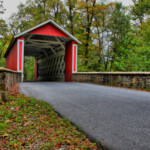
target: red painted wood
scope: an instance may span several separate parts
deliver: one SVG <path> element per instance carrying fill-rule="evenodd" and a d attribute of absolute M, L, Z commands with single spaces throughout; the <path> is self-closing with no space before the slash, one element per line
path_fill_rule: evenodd
<path fill-rule="evenodd" d="M 45 35 L 59 36 L 64 37 L 68 37 L 66 34 L 61 31 L 56 27 L 53 25 L 49 23 L 45 25 L 34 30 L 28 33 L 36 34 Z"/>
<path fill-rule="evenodd" d="M 12 48 L 11 49 L 11 50 L 7 56 L 6 59 L 6 68 L 14 71 L 17 71 L 17 39 L 16 41 Z"/>
<path fill-rule="evenodd" d="M 71 42 L 74 44 L 79 44 L 77 42 L 73 41 Z"/>
<path fill-rule="evenodd" d="M 19 59 L 17 57 L 18 51 L 17 53 L 17 48 L 18 44 L 17 46 L 17 40 L 24 40 L 24 37 L 22 36 L 20 37 L 16 40 L 9 53 L 6 58 L 6 68 L 14 71 L 18 71 L 17 68 L 17 63 L 20 63 L 16 60 Z"/>
<path fill-rule="evenodd" d="M 23 60 L 22 56 L 23 48 L 22 50 L 23 43 L 21 42 L 19 42 L 19 71 L 22 71 L 22 58 Z"/>
<path fill-rule="evenodd" d="M 24 38 L 25 37 L 22 36 L 18 37 L 18 40 L 24 40 Z"/>
<path fill-rule="evenodd" d="M 37 60 L 35 58 L 34 67 L 34 77 L 36 81 L 37 79 Z"/>
<path fill-rule="evenodd" d="M 72 82 L 72 48 L 73 42 L 70 42 L 66 44 L 65 59 L 65 81 L 68 82 Z"/>
<path fill-rule="evenodd" d="M 76 46 L 74 46 L 74 73 L 76 70 Z"/>

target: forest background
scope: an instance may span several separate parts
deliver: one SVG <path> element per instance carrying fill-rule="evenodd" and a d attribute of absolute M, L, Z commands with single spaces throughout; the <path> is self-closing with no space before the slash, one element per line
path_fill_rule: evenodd
<path fill-rule="evenodd" d="M 105 71 L 150 71 L 150 0 L 132 0 L 134 5 L 125 6 L 121 3 L 115 2 L 107 2 L 103 0 L 27 0 L 25 4 L 21 3 L 18 7 L 18 11 L 11 16 L 7 22 L 0 18 L 0 67 L 5 67 L 5 62 L 4 55 L 11 40 L 14 35 L 20 32 L 24 31 L 49 19 L 51 19 L 60 25 L 81 41 L 83 45 L 79 45 L 78 54 L 78 72 L 90 72 L 94 71 L 98 72 Z M 25 57 L 24 68 L 24 75 L 27 80 L 33 79 L 34 75 L 34 58 L 30 57 Z M 1 0 L 0 9 L 0 14 L 5 13 L 5 9 L 3 6 L 3 1 Z"/>

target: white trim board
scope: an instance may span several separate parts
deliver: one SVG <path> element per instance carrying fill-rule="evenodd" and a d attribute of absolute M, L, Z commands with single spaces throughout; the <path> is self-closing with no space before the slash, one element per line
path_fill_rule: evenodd
<path fill-rule="evenodd" d="M 73 44 L 72 47 L 72 73 L 76 73 L 77 71 L 77 54 L 78 48 L 77 44 Z M 74 47 L 76 47 L 76 67 L 74 72 L 74 70 Z"/>
<path fill-rule="evenodd" d="M 24 40 L 17 40 L 17 71 L 20 72 L 23 72 L 24 62 Z M 20 42 L 22 42 L 22 70 L 20 71 L 19 68 L 19 53 L 20 55 L 19 48 L 20 48 L 19 45 Z"/>

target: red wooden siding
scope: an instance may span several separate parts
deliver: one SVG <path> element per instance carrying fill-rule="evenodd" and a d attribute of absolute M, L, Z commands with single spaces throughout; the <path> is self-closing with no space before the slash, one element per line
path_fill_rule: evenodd
<path fill-rule="evenodd" d="M 28 32 L 34 34 L 47 35 L 58 36 L 65 37 L 69 37 L 67 35 L 58 29 L 53 25 L 49 23 L 45 25 L 30 32 Z"/>
<path fill-rule="evenodd" d="M 72 80 L 72 71 L 74 71 L 75 69 L 75 72 L 77 68 L 76 64 L 77 58 L 76 53 L 77 55 L 77 43 L 74 41 L 72 41 L 66 44 L 65 59 L 65 81 L 67 82 L 71 82 Z M 74 52 L 73 54 L 73 49 L 75 46 Z M 74 64 L 73 62 L 74 59 Z"/>
<path fill-rule="evenodd" d="M 11 50 L 7 56 L 6 59 L 6 68 L 9 69 L 14 70 L 12 71 L 17 71 L 17 41 L 16 41 L 12 48 L 11 49 Z"/>
<path fill-rule="evenodd" d="M 72 46 L 73 42 L 70 42 L 66 44 L 65 59 L 65 81 L 67 82 L 71 82 L 72 80 Z"/>
<path fill-rule="evenodd" d="M 20 40 L 24 40 L 24 38 L 25 37 L 21 36 L 17 38 Z"/>

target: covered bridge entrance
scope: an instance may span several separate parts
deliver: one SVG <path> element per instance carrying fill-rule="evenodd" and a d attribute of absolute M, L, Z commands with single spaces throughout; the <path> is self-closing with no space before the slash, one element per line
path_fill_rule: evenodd
<path fill-rule="evenodd" d="M 61 27 L 57 24 L 51 20 L 47 21 L 15 36 L 14 37 L 11 42 L 5 54 L 6 62 L 6 68 L 9 69 L 20 72 L 22 72 L 22 76 L 23 74 L 24 60 L 24 56 L 30 56 L 35 57 L 35 70 L 34 72 L 35 76 L 35 80 L 56 81 L 72 81 L 72 74 L 73 72 L 77 72 L 77 50 L 78 44 L 81 44 L 81 42 Z"/>

